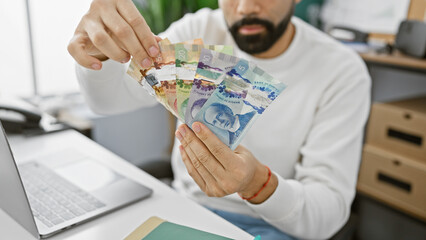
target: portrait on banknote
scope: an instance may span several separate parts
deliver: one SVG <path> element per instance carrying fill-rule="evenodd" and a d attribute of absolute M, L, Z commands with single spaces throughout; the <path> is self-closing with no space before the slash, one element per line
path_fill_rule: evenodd
<path fill-rule="evenodd" d="M 235 143 L 236 140 L 247 126 L 256 114 L 256 111 L 251 111 L 244 114 L 234 114 L 231 108 L 224 104 L 219 103 L 215 103 L 208 106 L 204 112 L 203 116 L 204 122 L 219 129 L 223 130 L 222 135 L 228 136 L 228 140 L 227 144 L 231 145 Z"/>

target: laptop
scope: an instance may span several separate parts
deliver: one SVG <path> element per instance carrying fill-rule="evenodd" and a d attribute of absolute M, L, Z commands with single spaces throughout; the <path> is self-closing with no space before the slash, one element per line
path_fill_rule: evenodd
<path fill-rule="evenodd" d="M 26 161 L 19 165 L 16 164 L 3 128 L 0 121 L 0 207 L 28 231 L 37 238 L 46 238 L 74 226 L 147 197 L 152 194 L 152 190 L 119 174 L 88 153 L 72 148 L 57 151 L 53 149 L 51 154 Z"/>

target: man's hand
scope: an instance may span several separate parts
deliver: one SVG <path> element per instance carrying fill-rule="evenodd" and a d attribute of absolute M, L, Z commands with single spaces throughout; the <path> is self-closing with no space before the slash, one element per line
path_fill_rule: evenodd
<path fill-rule="evenodd" d="M 151 57 L 156 57 L 159 53 L 159 49 L 157 41 L 162 40 L 153 34 L 146 22 L 131 0 L 94 0 L 88 12 L 82 18 L 68 46 L 68 51 L 77 62 L 84 67 L 99 70 L 102 66 L 101 62 L 109 58 L 122 63 L 129 61 L 131 55 L 144 68 L 148 68 L 151 64 Z"/>
<path fill-rule="evenodd" d="M 198 185 L 203 192 L 212 197 L 222 197 L 236 192 L 245 198 L 250 198 L 259 191 L 266 182 L 268 178 L 268 169 L 262 164 L 245 148 L 240 145 L 233 151 L 216 137 L 207 127 L 197 121 L 192 127 L 193 131 L 183 123 L 175 133 L 182 145 L 179 147 L 182 158 L 188 172 Z M 250 200 L 251 203 L 262 203 L 274 192 L 278 184 L 277 177 L 273 174 L 270 181 L 258 196 Z"/>

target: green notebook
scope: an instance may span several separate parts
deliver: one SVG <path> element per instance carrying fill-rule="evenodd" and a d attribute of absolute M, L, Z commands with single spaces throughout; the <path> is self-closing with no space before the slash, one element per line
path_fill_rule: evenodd
<path fill-rule="evenodd" d="M 169 239 L 178 240 L 187 240 L 191 239 L 202 240 L 232 240 L 228 238 L 214 234 L 191 228 L 166 221 L 157 217 L 151 217 L 145 222 L 136 229 L 129 235 L 124 240 L 165 240 Z"/>

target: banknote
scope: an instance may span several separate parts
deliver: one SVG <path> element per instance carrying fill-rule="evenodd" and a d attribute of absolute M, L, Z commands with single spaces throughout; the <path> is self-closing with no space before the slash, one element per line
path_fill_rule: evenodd
<path fill-rule="evenodd" d="M 190 124 L 191 127 L 193 122 L 198 121 L 204 123 L 219 139 L 233 150 L 238 146 L 243 137 L 259 115 L 262 114 L 272 101 L 285 89 L 286 85 L 281 82 L 276 80 L 271 76 L 255 65 L 241 58 L 236 65 L 227 74 L 223 75 L 223 80 L 208 99 Z"/>
<path fill-rule="evenodd" d="M 154 58 L 152 58 L 152 62 L 151 66 L 147 69 L 142 69 L 142 67 L 136 62 L 134 58 L 131 59 L 129 66 L 127 70 L 127 74 L 137 81 L 139 83 L 142 85 L 142 82 L 143 78 L 149 74 L 156 74 L 156 69 L 158 66 L 158 62 L 162 62 L 162 58 L 161 53 L 158 57 Z M 159 42 L 159 45 L 171 45 L 170 41 L 166 38 Z"/>
<path fill-rule="evenodd" d="M 197 68 L 193 84 L 190 92 L 185 114 L 185 122 L 188 123 L 192 122 L 194 118 L 207 100 L 216 88 L 216 86 L 221 82 L 221 76 L 232 69 L 236 64 L 240 60 L 237 57 L 217 51 L 214 51 L 210 49 L 202 49 L 200 55 L 200 59 Z"/>
<path fill-rule="evenodd" d="M 160 55 L 153 59 L 151 67 L 147 69 L 143 69 L 132 59 L 127 72 L 130 76 L 140 83 L 151 95 L 155 96 L 160 103 L 161 103 L 171 112 L 177 117 L 179 117 L 177 113 L 176 83 L 176 74 L 175 51 L 175 45 L 170 43 L 169 39 L 164 39 L 159 42 L 160 51 Z M 202 39 L 194 39 L 180 43 L 183 44 L 197 44 L 201 45 L 203 43 Z M 183 121 L 183 117 L 179 119 Z"/>
<path fill-rule="evenodd" d="M 195 74 L 195 70 L 197 65 L 202 45 L 196 44 L 175 44 L 176 68 L 176 79 L 177 87 L 176 91 L 178 116 L 179 115 L 183 120 L 184 116 L 184 112 L 182 110 L 183 104 L 185 100 L 189 94 L 193 79 Z"/>
<path fill-rule="evenodd" d="M 202 46 L 204 47 L 202 48 L 214 51 L 219 52 L 230 55 L 234 54 L 233 53 L 233 46 L 229 45 L 208 45 L 206 44 Z"/>
<path fill-rule="evenodd" d="M 167 45 L 165 44 L 160 45 L 161 52 L 163 58 L 161 62 L 163 64 L 156 68 L 158 77 L 160 81 L 163 92 L 166 99 L 167 108 L 178 118 L 182 121 L 184 119 L 179 117 L 177 108 L 176 75 L 176 67 L 175 44 L 170 44 L 170 41 Z M 202 39 L 194 39 L 190 40 L 180 43 L 183 44 L 202 44 Z"/>
<path fill-rule="evenodd" d="M 174 50 L 172 54 L 173 58 L 172 64 L 167 64 L 170 59 L 171 52 L 170 47 L 170 42 L 167 38 L 160 41 L 159 44 L 161 52 L 158 57 L 152 59 L 152 64 L 148 69 L 144 69 L 133 59 L 132 59 L 127 70 L 127 74 L 129 75 L 144 87 L 148 92 L 152 96 L 156 97 L 157 101 L 164 105 L 169 111 L 173 111 L 168 107 L 167 98 L 165 92 L 162 86 L 161 81 L 174 77 L 175 79 L 174 58 Z"/>
<path fill-rule="evenodd" d="M 165 97 L 165 102 L 169 111 L 177 117 L 176 98 L 176 77 L 175 54 L 175 49 L 173 44 L 162 44 L 160 41 L 159 45 L 160 47 L 161 57 L 160 61 L 156 62 L 156 74 Z"/>
<path fill-rule="evenodd" d="M 251 89 L 249 89 L 246 97 L 243 101 L 245 105 L 249 106 L 257 112 L 257 114 L 262 114 L 271 103 L 277 98 L 279 94 L 287 88 L 287 84 L 274 78 L 270 75 L 266 73 L 261 69 L 256 66 L 253 70 L 256 74 L 257 78 L 251 80 L 252 84 Z"/>
<path fill-rule="evenodd" d="M 199 45 L 195 50 L 193 45 L 191 46 L 185 45 L 183 46 L 175 46 L 178 47 L 182 47 L 181 54 L 176 53 L 176 58 L 189 59 L 186 61 L 181 61 L 180 67 L 181 68 L 177 67 L 177 87 L 178 111 L 181 118 L 185 117 L 188 101 L 190 96 L 194 78 L 195 76 L 200 54 L 203 49 L 208 49 L 214 51 L 222 52 L 228 54 L 233 54 L 233 47 L 226 45 Z"/>
<path fill-rule="evenodd" d="M 143 70 L 132 58 L 127 72 L 130 76 L 140 83 L 143 87 L 180 120 L 191 126 L 193 122 L 198 121 L 203 123 L 224 143 L 234 150 L 255 121 L 278 96 L 286 87 L 286 83 L 277 80 L 253 63 L 243 59 L 232 56 L 232 47 L 219 45 L 203 45 L 201 39 L 197 39 L 177 44 L 172 44 L 166 39 L 159 42 L 161 55 L 153 59 L 152 67 Z"/>
<path fill-rule="evenodd" d="M 177 84 L 176 88 L 177 96 L 177 105 L 179 116 L 182 118 L 184 118 L 188 101 L 191 91 L 192 85 L 200 56 L 200 53 L 203 48 L 219 51 L 223 51 L 232 54 L 233 50 L 232 46 L 220 45 L 213 45 L 175 44 L 176 52 L 176 80 Z"/>

